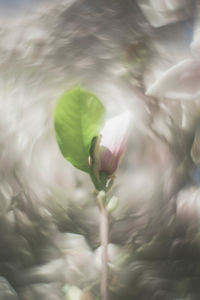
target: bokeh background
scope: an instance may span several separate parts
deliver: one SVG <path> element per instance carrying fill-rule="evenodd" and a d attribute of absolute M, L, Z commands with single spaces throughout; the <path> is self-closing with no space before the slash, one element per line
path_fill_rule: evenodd
<path fill-rule="evenodd" d="M 99 213 L 95 203 L 94 189 L 87 174 L 77 170 L 63 159 L 56 143 L 53 125 L 53 111 L 56 103 L 62 93 L 76 83 L 96 94 L 105 105 L 108 118 L 128 109 L 133 113 L 133 122 L 125 155 L 116 176 L 113 192 L 121 201 L 110 217 L 109 255 L 110 281 L 110 299 L 121 300 L 200 300 L 200 294 L 200 125 L 200 6 L 198 0 L 54 0 L 48 1 L 0 0 L 0 204 L 0 300 L 99 300 L 100 266 Z"/>

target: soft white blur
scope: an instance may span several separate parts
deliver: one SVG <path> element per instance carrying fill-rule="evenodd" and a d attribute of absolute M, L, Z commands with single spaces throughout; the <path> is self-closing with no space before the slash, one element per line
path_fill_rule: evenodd
<path fill-rule="evenodd" d="M 0 32 L 0 221 L 0 299 L 17 299 L 28 300 L 37 299 L 90 300 L 99 298 L 100 244 L 98 232 L 99 214 L 95 201 L 94 189 L 88 175 L 77 170 L 62 157 L 56 142 L 53 126 L 53 112 L 57 100 L 66 89 L 77 83 L 95 93 L 103 102 L 107 111 L 107 119 L 128 110 L 132 115 L 133 122 L 127 143 L 127 149 L 117 173 L 112 193 L 119 197 L 119 205 L 110 217 L 109 258 L 111 299 L 199 299 L 198 280 L 198 268 L 194 266 L 199 259 L 199 187 L 200 179 L 199 162 L 200 152 L 199 133 L 200 61 L 198 55 L 200 39 L 199 32 L 199 1 L 174 1 L 72 0 L 62 0 L 22 2 L 17 0 L 17 9 L 8 4 L 1 9 Z M 126 122 L 122 121 L 118 135 Z"/>

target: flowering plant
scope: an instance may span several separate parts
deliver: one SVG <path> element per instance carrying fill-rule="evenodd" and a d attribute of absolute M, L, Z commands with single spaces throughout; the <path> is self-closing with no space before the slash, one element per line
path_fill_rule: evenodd
<path fill-rule="evenodd" d="M 100 224 L 100 233 L 102 248 L 102 268 L 101 291 L 101 299 L 106 300 L 108 296 L 107 285 L 108 278 L 107 261 L 108 233 L 108 212 L 112 211 L 113 207 L 117 205 L 116 197 L 108 198 L 106 193 L 110 188 L 113 182 L 114 176 L 126 147 L 126 143 L 130 126 L 131 116 L 131 112 L 125 112 L 109 120 L 103 125 L 104 121 L 105 109 L 103 105 L 95 95 L 78 87 L 74 87 L 65 93 L 58 102 L 55 109 L 54 117 L 54 121 L 56 137 L 59 147 L 63 156 L 77 168 L 89 174 L 97 191 L 97 201 L 100 212 L 101 223 Z"/>
<path fill-rule="evenodd" d="M 55 129 L 57 141 L 63 156 L 77 168 L 85 172 L 89 173 L 97 190 L 103 190 L 107 189 L 107 182 L 115 173 L 119 164 L 126 147 L 126 142 L 129 130 L 131 118 L 131 113 L 128 111 L 114 117 L 103 124 L 105 112 L 105 108 L 96 96 L 84 90 L 79 87 L 75 87 L 64 94 L 58 102 L 55 111 Z"/>

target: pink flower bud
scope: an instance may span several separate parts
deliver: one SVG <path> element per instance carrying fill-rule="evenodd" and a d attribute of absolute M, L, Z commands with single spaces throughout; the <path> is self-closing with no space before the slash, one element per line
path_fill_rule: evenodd
<path fill-rule="evenodd" d="M 100 134 L 101 138 L 99 145 L 99 171 L 105 172 L 110 175 L 114 173 L 118 166 L 124 152 L 126 148 L 126 144 L 128 136 L 132 116 L 130 112 L 125 112 L 107 121 L 105 125 Z"/>

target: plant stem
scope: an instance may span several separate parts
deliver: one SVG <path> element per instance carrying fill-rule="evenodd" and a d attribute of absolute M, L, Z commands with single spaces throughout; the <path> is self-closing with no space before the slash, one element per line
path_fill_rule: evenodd
<path fill-rule="evenodd" d="M 100 209 L 100 230 L 101 250 L 101 300 L 108 300 L 108 235 L 109 227 L 108 218 L 108 214 L 107 212 L 104 204 L 102 200 L 101 202 Z"/>

